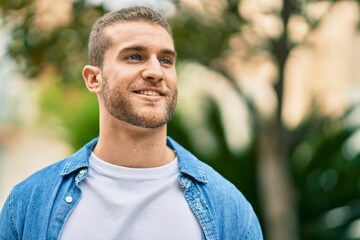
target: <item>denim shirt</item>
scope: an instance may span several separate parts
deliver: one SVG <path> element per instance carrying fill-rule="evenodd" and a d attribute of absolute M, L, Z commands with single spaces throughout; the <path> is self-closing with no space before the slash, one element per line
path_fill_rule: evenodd
<path fill-rule="evenodd" d="M 13 188 L 3 207 L 0 217 L 0 240 L 6 240 L 21 239 L 28 240 L 59 239 L 64 225 L 81 197 L 81 191 L 79 184 L 87 175 L 89 163 L 88 158 L 99 139 L 94 139 L 73 155 L 59 162 L 49 166 L 37 172 Z M 256 240 L 263 239 L 259 222 L 250 204 L 232 183 L 226 180 L 209 166 L 199 160 L 172 139 L 168 137 L 167 145 L 177 153 L 179 164 L 179 182 L 183 186 L 185 199 L 201 225 L 206 240 L 235 240 L 239 239 Z"/>

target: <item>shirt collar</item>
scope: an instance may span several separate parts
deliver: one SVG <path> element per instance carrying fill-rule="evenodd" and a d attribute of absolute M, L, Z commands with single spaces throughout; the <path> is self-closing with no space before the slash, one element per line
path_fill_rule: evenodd
<path fill-rule="evenodd" d="M 68 158 L 66 162 L 63 170 L 61 174 L 62 176 L 67 175 L 79 169 L 88 168 L 89 166 L 89 162 L 88 160 L 91 153 L 93 149 L 98 141 L 98 138 L 95 138 L 80 149 L 75 153 Z"/>
<path fill-rule="evenodd" d="M 202 183 L 207 183 L 207 179 L 202 162 L 201 162 L 193 155 L 174 140 L 168 136 L 167 141 L 167 146 L 177 153 L 179 164 L 179 173 L 190 177 Z M 88 160 L 91 153 L 98 141 L 98 138 L 95 138 L 84 146 L 74 154 L 68 158 L 61 175 L 67 175 L 77 170 L 89 167 L 89 162 Z"/>
<path fill-rule="evenodd" d="M 203 163 L 199 161 L 196 157 L 184 148 L 174 140 L 168 136 L 167 141 L 167 146 L 177 153 L 179 164 L 179 173 L 182 174 L 189 176 L 197 181 L 201 182 L 202 183 L 207 183 L 207 179 Z"/>

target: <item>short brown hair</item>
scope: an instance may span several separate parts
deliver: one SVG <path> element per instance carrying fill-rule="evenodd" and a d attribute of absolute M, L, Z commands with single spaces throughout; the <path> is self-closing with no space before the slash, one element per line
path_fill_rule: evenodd
<path fill-rule="evenodd" d="M 95 66 L 102 67 L 104 55 L 106 49 L 111 46 L 111 39 L 104 33 L 104 29 L 114 24 L 125 21 L 144 21 L 157 24 L 166 29 L 168 33 L 172 36 L 172 31 L 170 26 L 164 17 L 159 13 L 147 7 L 138 6 L 134 7 L 124 8 L 116 11 L 110 12 L 106 14 L 97 20 L 93 26 L 89 37 L 88 50 L 89 64 Z"/>

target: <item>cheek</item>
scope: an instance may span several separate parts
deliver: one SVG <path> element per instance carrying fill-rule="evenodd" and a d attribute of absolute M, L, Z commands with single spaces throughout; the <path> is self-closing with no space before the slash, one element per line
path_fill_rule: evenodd
<path fill-rule="evenodd" d="M 170 74 L 167 74 L 168 85 L 172 87 L 173 88 L 177 88 L 177 75 L 175 71 L 171 72 L 168 73 Z"/>
<path fill-rule="evenodd" d="M 132 79 L 131 75 L 126 71 L 109 71 L 106 75 L 107 80 L 107 84 L 112 88 L 122 88 L 126 87 L 129 83 L 130 79 Z"/>

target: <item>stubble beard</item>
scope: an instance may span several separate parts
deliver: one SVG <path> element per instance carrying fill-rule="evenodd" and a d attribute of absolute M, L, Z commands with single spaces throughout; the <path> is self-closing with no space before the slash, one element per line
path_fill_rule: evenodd
<path fill-rule="evenodd" d="M 102 90 L 103 88 L 103 98 L 105 107 L 110 114 L 117 119 L 128 123 L 135 126 L 145 128 L 158 128 L 166 124 L 171 120 L 175 113 L 177 101 L 177 97 L 178 93 L 176 88 L 170 95 L 166 95 L 166 106 L 162 107 L 161 114 L 158 114 L 158 111 L 154 112 L 142 112 L 137 110 L 137 107 L 143 107 L 141 106 L 136 106 L 136 104 L 127 97 L 129 95 L 123 93 L 116 88 L 111 89 L 107 80 L 106 76 L 103 75 Z M 153 103 L 145 103 L 144 105 L 150 105 Z"/>

